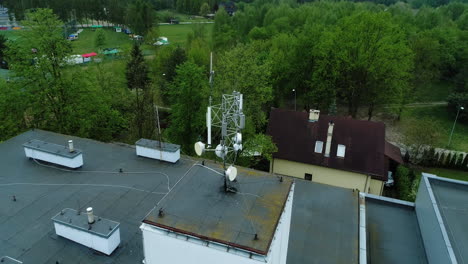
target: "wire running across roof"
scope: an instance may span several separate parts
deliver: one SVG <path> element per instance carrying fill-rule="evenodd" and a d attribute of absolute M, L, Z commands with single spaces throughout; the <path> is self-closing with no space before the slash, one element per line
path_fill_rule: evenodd
<path fill-rule="evenodd" d="M 174 190 L 147 216 L 143 222 L 165 229 L 238 248 L 263 255 L 267 254 L 284 207 L 291 187 L 292 182 L 289 178 L 282 181 L 275 177 L 266 173 L 240 168 L 237 182 L 231 184 L 238 189 L 238 193 L 225 193 L 223 186 L 223 174 L 204 167 L 196 167 L 185 176 L 184 181 Z M 164 216 L 159 216 L 159 211 L 162 207 Z M 256 234 L 258 239 L 254 239 Z"/>

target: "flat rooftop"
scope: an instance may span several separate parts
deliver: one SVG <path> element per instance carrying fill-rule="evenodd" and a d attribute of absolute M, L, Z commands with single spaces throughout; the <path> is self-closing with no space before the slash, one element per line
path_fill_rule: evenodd
<path fill-rule="evenodd" d="M 87 214 L 70 208 L 66 208 L 62 210 L 56 215 L 52 219 L 52 221 L 75 229 L 105 238 L 109 238 L 118 228 L 120 224 L 117 222 L 107 219 L 95 215 L 95 222 L 91 225 L 88 224 L 88 218 Z"/>
<path fill-rule="evenodd" d="M 403 264 L 414 264 L 418 263 L 423 264 L 428 263 L 426 257 L 425 251 L 415 210 L 414 205 L 408 205 L 377 199 L 366 197 L 366 220 L 368 237 L 367 238 L 367 253 L 369 263 L 392 264 L 396 263 Z"/>
<path fill-rule="evenodd" d="M 175 164 L 137 157 L 134 147 L 121 144 L 111 144 L 38 130 L 26 132 L 0 144 L 0 256 L 9 256 L 25 263 L 43 264 L 48 263 L 84 263 L 91 264 L 114 263 L 140 263 L 143 258 L 142 236 L 139 226 L 146 215 L 155 205 L 196 161 L 183 158 Z M 93 207 L 95 215 L 120 223 L 121 243 L 111 256 L 107 256 L 72 241 L 55 235 L 52 218 L 65 208 L 79 209 L 85 214 L 86 207 Z M 74 146 L 83 151 L 84 166 L 77 170 L 68 170 L 29 160 L 24 153 L 23 144 L 33 139 L 63 145 L 71 138 L 74 142 Z M 118 172 L 122 169 L 123 173 Z"/>
<path fill-rule="evenodd" d="M 61 142 L 63 144 L 61 145 L 47 142 L 39 140 L 33 139 L 34 140 L 29 140 L 25 143 L 22 145 L 25 147 L 56 155 L 68 158 L 73 158 L 81 154 L 80 150 L 76 149 L 72 152 L 70 152 L 68 146 L 66 145 L 62 145 L 65 143 L 69 143 L 67 141 Z"/>
<path fill-rule="evenodd" d="M 289 244 L 287 259 L 287 264 L 322 263 L 345 263 L 349 264 L 358 263 L 359 241 L 358 227 L 359 207 L 358 200 L 359 192 L 337 187 L 315 183 L 298 179 L 295 183 Z"/>
<path fill-rule="evenodd" d="M 271 243 L 280 217 L 283 211 L 293 181 L 285 178 L 281 183 L 278 178 L 266 173 L 242 168 L 238 168 L 237 182 L 232 182 L 231 186 L 237 189 L 238 193 L 225 193 L 224 188 L 224 176 L 220 172 L 197 166 L 192 169 L 184 178 L 182 182 L 147 216 L 143 222 L 165 229 L 197 237 L 204 240 L 213 241 L 263 255 L 267 255 Z M 159 209 L 163 209 L 163 216 L 159 216 Z M 258 239 L 254 239 L 256 234 Z"/>
<path fill-rule="evenodd" d="M 468 230 L 467 226 L 468 220 L 468 182 L 463 182 L 444 180 L 440 180 L 433 178 L 429 178 L 431 186 L 449 238 L 458 263 L 463 264 L 468 263 Z"/>

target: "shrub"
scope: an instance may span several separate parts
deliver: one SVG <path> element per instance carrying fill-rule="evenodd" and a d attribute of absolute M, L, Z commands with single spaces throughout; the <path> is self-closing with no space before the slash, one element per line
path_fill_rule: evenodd
<path fill-rule="evenodd" d="M 403 200 L 412 201 L 412 193 L 411 195 L 412 187 L 411 172 L 409 168 L 408 168 L 401 165 L 397 167 L 395 178 L 396 184 L 396 186 L 399 198 Z"/>

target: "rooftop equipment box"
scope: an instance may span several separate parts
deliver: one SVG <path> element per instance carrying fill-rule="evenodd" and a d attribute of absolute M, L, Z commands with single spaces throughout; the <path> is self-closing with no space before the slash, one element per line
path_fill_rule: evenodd
<path fill-rule="evenodd" d="M 109 255 L 120 245 L 120 224 L 117 222 L 95 216 L 95 221 L 91 224 L 88 223 L 88 217 L 86 213 L 81 212 L 80 215 L 75 209 L 66 208 L 52 218 L 57 235 L 66 238 L 90 248 L 103 253 Z"/>
<path fill-rule="evenodd" d="M 46 142 L 38 140 L 31 140 L 23 145 L 26 157 L 47 162 L 71 168 L 78 168 L 83 165 L 83 161 L 82 152 L 77 149 L 70 151 L 69 147 Z"/>
<path fill-rule="evenodd" d="M 140 139 L 135 143 L 136 147 L 136 155 L 154 159 L 166 161 L 173 163 L 177 162 L 180 158 L 180 145 L 173 144 L 169 143 L 160 142 L 155 140 L 144 139 Z"/>

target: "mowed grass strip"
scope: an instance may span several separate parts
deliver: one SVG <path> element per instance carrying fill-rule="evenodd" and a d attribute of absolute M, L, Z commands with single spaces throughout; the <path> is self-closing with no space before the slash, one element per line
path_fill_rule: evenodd
<path fill-rule="evenodd" d="M 170 45 L 177 45 L 184 46 L 186 43 L 188 34 L 194 31 L 194 27 L 199 26 L 203 27 L 206 39 L 211 39 L 212 32 L 214 24 L 180 24 L 176 25 L 159 25 L 159 35 L 168 38 Z"/>
<path fill-rule="evenodd" d="M 451 130 L 453 126 L 455 118 L 454 114 L 448 112 L 446 106 L 430 106 L 428 107 L 422 107 L 406 108 L 403 113 L 400 123 L 400 126 L 404 127 L 406 123 L 423 118 L 429 118 L 435 121 L 434 125 L 437 126 L 440 134 L 440 139 L 435 143 L 435 147 L 447 148 L 447 146 Z M 468 152 L 468 124 L 462 122 L 458 120 L 454 131 L 451 144 L 448 148 L 455 150 Z"/>

